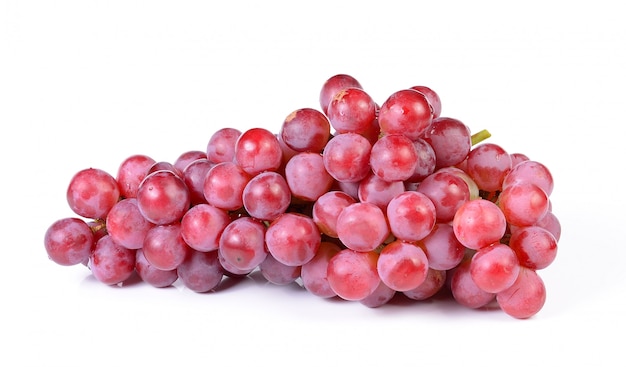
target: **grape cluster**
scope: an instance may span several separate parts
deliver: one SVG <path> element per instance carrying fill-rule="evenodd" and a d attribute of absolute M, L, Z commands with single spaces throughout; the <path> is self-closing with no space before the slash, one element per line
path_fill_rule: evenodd
<path fill-rule="evenodd" d="M 352 75 L 336 74 L 324 82 L 319 95 L 320 109 L 302 108 L 289 113 L 276 133 L 261 127 L 241 131 L 233 127 L 215 130 L 205 149 L 184 152 L 173 162 L 156 161 L 143 153 L 130 156 L 121 163 L 115 177 L 101 169 L 88 168 L 78 172 L 71 179 L 66 193 L 68 204 L 77 216 L 59 219 L 46 230 L 44 242 L 49 259 L 61 265 L 85 264 L 97 280 L 108 285 L 122 284 L 134 274 L 153 287 L 167 287 L 179 284 L 195 292 L 215 291 L 225 277 L 243 277 L 258 270 L 268 282 L 279 285 L 296 282 L 315 296 L 359 302 L 368 307 L 380 307 L 398 295 L 418 302 L 446 292 L 464 307 L 479 308 L 495 304 L 510 316 L 521 319 L 533 316 L 544 306 L 546 295 L 544 283 L 537 273 L 555 260 L 561 227 L 551 208 L 552 176 L 546 166 L 519 153 L 509 153 L 497 144 L 483 142 L 490 134 L 484 130 L 472 135 L 468 126 L 456 118 L 441 116 L 441 99 L 430 87 L 420 85 L 396 91 L 379 106 Z"/>

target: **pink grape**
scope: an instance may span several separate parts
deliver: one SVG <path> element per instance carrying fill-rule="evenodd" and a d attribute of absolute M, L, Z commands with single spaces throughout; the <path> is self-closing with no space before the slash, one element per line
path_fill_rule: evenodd
<path fill-rule="evenodd" d="M 547 268 L 555 259 L 557 252 L 557 240 L 548 230 L 537 226 L 522 227 L 518 231 L 513 232 L 509 240 L 509 246 L 516 254 L 522 266 L 535 270 Z"/>
<path fill-rule="evenodd" d="M 235 128 L 230 127 L 227 127 L 216 130 L 211 136 L 207 144 L 206 153 L 206 159 L 215 164 L 225 162 L 232 162 L 234 158 L 235 146 L 237 140 L 241 134 L 241 131 Z"/>
<path fill-rule="evenodd" d="M 402 134 L 411 140 L 415 140 L 422 137 L 432 123 L 432 113 L 430 104 L 426 96 L 422 93 L 413 89 L 405 89 L 394 92 L 387 98 L 380 107 L 378 118 L 381 131 L 384 135 L 391 134 Z"/>
<path fill-rule="evenodd" d="M 289 114 L 285 119 L 281 127 L 279 139 L 288 147 L 296 152 L 308 152 L 321 153 L 327 142 L 330 138 L 330 123 L 327 117 L 321 112 L 312 108 L 300 108 Z"/>
<path fill-rule="evenodd" d="M 171 171 L 166 171 L 162 170 L 151 173 L 143 180 L 138 189 L 137 196 L 137 202 L 139 209 L 146 219 L 151 222 L 158 225 L 173 223 L 179 221 L 190 206 L 190 195 L 189 190 L 182 179 Z"/>
<path fill-rule="evenodd" d="M 428 260 L 429 267 L 436 270 L 450 270 L 457 266 L 463 259 L 465 252 L 465 247 L 459 242 L 454 233 L 452 225 L 445 223 L 437 223 L 429 234 L 418 243 L 423 248 Z"/>
<path fill-rule="evenodd" d="M 437 171 L 423 180 L 415 190 L 424 194 L 431 200 L 435 207 L 437 221 L 442 222 L 447 222 L 451 221 L 460 206 L 470 200 L 470 192 L 467 183 L 457 175 L 450 172 L 442 171 Z"/>
<path fill-rule="evenodd" d="M 403 181 L 407 180 L 414 175 L 417 165 L 417 161 L 418 157 L 416 148 L 413 143 L 408 137 L 398 134 L 387 134 L 382 137 L 372 146 L 370 156 L 370 165 L 373 172 L 380 178 L 386 181 Z"/>
<path fill-rule="evenodd" d="M 469 152 L 467 160 L 467 172 L 474 180 L 480 189 L 485 191 L 492 192 L 498 191 L 502 189 L 502 184 L 505 178 L 512 168 L 512 162 L 509 154 L 501 146 L 491 143 L 484 143 L 475 147 Z"/>
<path fill-rule="evenodd" d="M 136 197 L 138 188 L 140 184 L 148 173 L 149 169 L 157 162 L 154 159 L 146 155 L 141 154 L 137 154 L 128 157 L 121 163 L 118 169 L 116 178 L 119 188 L 121 196 L 125 198 L 132 198 Z"/>
<path fill-rule="evenodd" d="M 445 286 L 447 277 L 447 272 L 443 270 L 437 270 L 429 267 L 425 280 L 418 286 L 412 289 L 403 292 L 403 294 L 409 298 L 414 300 L 421 301 L 426 300 L 434 296 Z"/>
<path fill-rule="evenodd" d="M 469 128 L 460 120 L 448 117 L 440 117 L 433 120 L 431 126 L 425 133 L 424 140 L 430 144 L 435 152 L 436 160 L 436 168 L 448 167 L 457 165 L 466 159 L 472 147 L 471 136 Z"/>
<path fill-rule="evenodd" d="M 391 231 L 396 238 L 409 242 L 418 241 L 426 237 L 432 230 L 436 222 L 436 212 L 435 207 L 431 200 L 425 195 L 419 192 L 413 191 L 405 191 L 394 198 L 390 201 L 387 207 L 387 217 Z"/>
<path fill-rule="evenodd" d="M 142 248 L 145 237 L 148 232 L 154 225 L 145 218 L 139 209 L 136 198 L 126 198 L 115 204 L 106 217 L 106 228 L 108 233 L 115 242 L 120 245 L 130 249 L 137 249 Z"/>
<path fill-rule="evenodd" d="M 412 141 L 416 149 L 417 155 L 417 164 L 414 173 L 406 180 L 408 183 L 412 183 L 421 182 L 425 178 L 434 172 L 436 167 L 436 155 L 434 150 L 431 145 L 422 138 L 419 138 Z"/>
<path fill-rule="evenodd" d="M 384 213 L 379 207 L 374 204 L 365 202 L 357 202 L 346 207 L 342 210 L 337 218 L 336 226 L 338 237 L 345 246 L 356 251 L 360 251 L 365 252 L 374 250 L 383 243 L 390 233 L 389 227 Z"/>
<path fill-rule="evenodd" d="M 556 215 L 549 210 L 535 225 L 543 228 L 549 231 L 553 235 L 557 242 L 560 240 L 561 232 L 562 231 L 560 222 Z"/>
<path fill-rule="evenodd" d="M 206 151 L 194 150 L 189 150 L 191 151 L 186 151 L 180 154 L 176 159 L 173 164 L 177 171 L 183 173 L 186 168 L 189 164 L 199 159 L 207 159 Z"/>
<path fill-rule="evenodd" d="M 77 218 L 70 217 L 57 220 L 49 226 L 44 235 L 44 246 L 50 260 L 60 265 L 67 266 L 75 265 L 85 262 L 89 257 L 96 242 L 91 228 L 83 219 Z"/>
<path fill-rule="evenodd" d="M 519 183 L 532 183 L 540 187 L 549 197 L 554 187 L 554 181 L 551 173 L 546 166 L 541 163 L 536 161 L 527 160 L 513 166 L 512 170 L 508 173 L 503 182 L 502 187 L 504 189 L 509 186 Z"/>
<path fill-rule="evenodd" d="M 329 190 L 334 182 L 333 178 L 326 170 L 322 155 L 311 152 L 303 152 L 297 154 L 290 159 L 285 166 L 284 175 L 292 195 L 297 198 L 307 201 L 314 201 Z"/>
<path fill-rule="evenodd" d="M 275 259 L 272 255 L 268 253 L 264 261 L 259 266 L 259 270 L 262 276 L 270 283 L 278 285 L 286 285 L 295 282 L 300 276 L 301 270 L 301 266 L 293 266 L 287 265 Z"/>
<path fill-rule="evenodd" d="M 181 171 L 177 168 L 172 163 L 164 161 L 160 161 L 155 163 L 148 169 L 148 172 L 146 176 L 157 171 L 169 171 L 176 175 L 177 176 L 182 178 L 182 171 Z"/>
<path fill-rule="evenodd" d="M 405 191 L 405 184 L 401 181 L 387 181 L 374 174 L 371 174 L 359 182 L 358 195 L 359 200 L 363 202 L 368 202 L 376 205 L 384 211 L 385 211 L 390 200 L 401 193 Z"/>
<path fill-rule="evenodd" d="M 230 222 L 230 217 L 227 211 L 213 206 L 209 204 L 199 204 L 190 208 L 183 216 L 181 220 L 181 235 L 187 244 L 192 248 L 196 250 L 205 252 L 217 250 L 219 246 L 219 240 L 223 231 Z"/>
<path fill-rule="evenodd" d="M 308 262 L 314 257 L 320 246 L 321 240 L 321 235 L 318 228 L 312 219 L 308 216 L 300 213 L 290 212 L 282 215 L 272 222 L 268 228 L 265 236 L 266 246 L 270 254 L 277 260 L 288 266 L 300 266 Z"/>
<path fill-rule="evenodd" d="M 512 286 L 496 295 L 497 302 L 502 310 L 507 314 L 515 318 L 522 319 L 526 319 L 531 317 L 538 313 L 544 306 L 546 299 L 546 290 L 544 282 L 535 270 L 522 267 L 519 274 L 518 278 Z"/>
<path fill-rule="evenodd" d="M 186 244 L 181 234 L 181 227 L 179 223 L 175 223 L 164 225 L 158 225 L 151 228 L 146 235 L 142 249 L 144 255 L 150 264 L 161 270 L 172 270 L 177 268 L 185 259 L 192 249 Z"/>
<path fill-rule="evenodd" d="M 427 276 L 429 266 L 427 257 L 423 250 L 414 244 L 400 240 L 396 240 L 386 245 L 380 253 L 377 263 L 377 271 L 382 281 L 389 287 L 397 291 L 407 291 L 415 288 L 424 282 Z"/>
<path fill-rule="evenodd" d="M 233 267 L 241 272 L 249 272 L 258 266 L 264 260 L 267 255 L 265 243 L 265 235 L 266 229 L 262 222 L 253 218 L 247 217 L 241 217 L 230 222 L 223 231 L 220 238 L 219 247 L 218 251 L 225 261 Z"/>
<path fill-rule="evenodd" d="M 532 225 L 539 221 L 549 210 L 549 199 L 546 193 L 538 186 L 532 183 L 521 183 L 508 186 L 500 193 L 498 203 L 499 206 L 507 220 L 511 225 L 520 226 L 527 226 Z"/>
<path fill-rule="evenodd" d="M 276 136 L 268 130 L 263 128 L 250 128 L 239 136 L 235 145 L 234 160 L 245 172 L 253 176 L 265 171 L 275 171 L 282 165 L 282 149 Z"/>
<path fill-rule="evenodd" d="M 321 242 L 317 252 L 312 259 L 301 266 L 300 276 L 305 289 L 314 295 L 323 298 L 330 298 L 336 296 L 335 291 L 331 288 L 327 277 L 328 263 L 333 256 L 342 249 L 336 244 L 331 242 L 324 241 Z"/>
<path fill-rule="evenodd" d="M 327 115 L 331 125 L 337 133 L 347 133 L 345 132 L 359 133 L 368 130 L 371 124 L 376 118 L 376 111 L 377 107 L 375 102 L 370 95 L 360 88 L 351 87 L 342 90 L 335 95 L 328 106 Z"/>
<path fill-rule="evenodd" d="M 242 198 L 245 209 L 252 217 L 263 220 L 273 220 L 286 211 L 291 202 L 291 194 L 288 184 L 283 175 L 276 172 L 268 171 L 259 174 L 255 176 L 248 182 L 243 191 Z"/>
<path fill-rule="evenodd" d="M 425 95 L 431 107 L 433 118 L 434 119 L 440 116 L 442 111 L 442 105 L 440 97 L 432 88 L 426 86 L 418 85 L 419 86 L 414 86 L 410 88 L 415 90 Z"/>
<path fill-rule="evenodd" d="M 161 288 L 168 287 L 174 284 L 178 278 L 177 269 L 167 270 L 162 270 L 154 267 L 145 257 L 141 248 L 136 251 L 136 256 L 135 269 L 139 277 L 145 282 L 156 288 Z"/>
<path fill-rule="evenodd" d="M 133 274 L 135 267 L 136 255 L 134 250 L 126 248 L 115 243 L 110 236 L 106 235 L 98 240 L 92 253 L 89 260 L 89 267 L 94 277 L 99 281 L 105 284 L 110 285 L 121 283 L 128 279 Z"/>
<path fill-rule="evenodd" d="M 507 223 L 505 216 L 497 205 L 490 201 L 483 199 L 475 199 L 467 202 L 460 207 L 455 215 L 452 223 L 454 232 L 457 238 L 465 247 L 476 250 L 489 245 L 500 240 L 505 235 Z"/>
<path fill-rule="evenodd" d="M 495 294 L 488 292 L 479 287 L 474 281 L 470 273 L 470 259 L 462 261 L 453 271 L 450 282 L 450 288 L 452 295 L 456 302 L 463 306 L 474 309 L 483 308 L 495 300 L 496 296 Z"/>
<path fill-rule="evenodd" d="M 358 182 L 367 176 L 370 172 L 370 157 L 372 146 L 366 138 L 356 133 L 345 133 L 334 136 L 326 145 L 323 152 L 323 158 L 325 167 L 328 173 L 336 180 L 342 182 Z"/>
<path fill-rule="evenodd" d="M 514 251 L 509 246 L 499 243 L 481 248 L 473 255 L 470 265 L 470 274 L 475 284 L 481 289 L 490 293 L 498 293 L 510 287 L 516 280 L 520 270 L 520 266 L 519 261 Z"/>
<path fill-rule="evenodd" d="M 322 195 L 314 202 L 312 210 L 312 218 L 320 230 L 321 233 L 333 238 L 338 238 L 336 225 L 338 216 L 344 208 L 356 202 L 354 198 L 342 191 L 336 191 L 332 190 Z"/>
<path fill-rule="evenodd" d="M 203 158 L 200 158 L 188 164 L 182 172 L 182 177 L 189 191 L 190 203 L 193 206 L 202 203 L 206 203 L 206 199 L 204 195 L 204 184 L 206 176 L 214 164 L 207 159 Z"/>
<path fill-rule="evenodd" d="M 120 198 L 121 194 L 117 182 L 113 176 L 103 170 L 95 168 L 89 168 L 77 172 L 71 179 L 67 189 L 66 195 L 67 201 L 73 212 L 83 217 L 93 219 L 104 219 L 110 210 Z"/>
<path fill-rule="evenodd" d="M 234 162 L 223 162 L 215 165 L 208 171 L 205 178 L 203 190 L 206 202 L 218 208 L 232 211 L 237 210 L 243 207 L 243 191 L 252 177 Z"/>
<path fill-rule="evenodd" d="M 319 98 L 319 102 L 323 113 L 327 114 L 329 105 L 336 94 L 345 89 L 353 87 L 363 89 L 361 84 L 357 79 L 350 75 L 344 74 L 338 74 L 331 77 L 324 82 L 320 91 Z"/>
<path fill-rule="evenodd" d="M 349 249 L 342 249 L 329 260 L 327 278 L 331 289 L 341 298 L 346 300 L 357 301 L 361 300 L 372 294 L 377 288 L 381 281 L 376 268 L 379 255 L 375 252 L 362 252 Z"/>
<path fill-rule="evenodd" d="M 203 251 L 191 250 L 183 262 L 177 267 L 176 271 L 179 279 L 185 287 L 195 292 L 200 293 L 208 292 L 216 288 L 222 282 L 224 271 L 218 259 L 218 251 L 211 251 L 205 252 Z"/>
<path fill-rule="evenodd" d="M 363 305 L 370 308 L 377 308 L 382 306 L 392 300 L 397 292 L 397 291 L 391 288 L 381 281 L 376 289 L 369 295 L 358 301 Z"/>
<path fill-rule="evenodd" d="M 518 164 L 524 161 L 530 160 L 530 158 L 526 155 L 522 153 L 511 153 L 510 155 L 512 162 L 512 166 L 513 168 Z"/>

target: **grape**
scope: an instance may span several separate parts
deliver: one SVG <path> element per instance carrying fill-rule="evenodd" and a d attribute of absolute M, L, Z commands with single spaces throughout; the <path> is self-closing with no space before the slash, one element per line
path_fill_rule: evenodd
<path fill-rule="evenodd" d="M 365 252 L 373 250 L 383 243 L 390 233 L 389 227 L 384 213 L 379 207 L 374 204 L 365 202 L 356 202 L 346 207 L 342 210 L 337 218 L 336 227 L 338 237 L 345 246 L 356 251 L 361 251 Z"/>
<path fill-rule="evenodd" d="M 323 113 L 327 114 L 329 105 L 336 94 L 345 89 L 353 87 L 363 89 L 360 83 L 352 76 L 345 74 L 338 74 L 329 78 L 322 86 L 319 96 L 319 102 Z"/>
<path fill-rule="evenodd" d="M 120 198 L 120 192 L 117 181 L 110 174 L 103 170 L 95 168 L 89 168 L 77 172 L 72 178 L 67 189 L 66 196 L 70 208 L 78 215 L 86 218 L 97 219 L 104 219 L 110 210 Z"/>
<path fill-rule="evenodd" d="M 199 159 L 207 159 L 207 155 L 205 151 L 192 150 L 184 152 L 177 157 L 173 164 L 177 171 L 183 173 L 186 168 L 189 164 Z"/>
<path fill-rule="evenodd" d="M 536 161 L 527 160 L 513 166 L 512 170 L 508 173 L 503 182 L 502 187 L 504 190 L 509 186 L 520 183 L 532 183 L 539 186 L 549 197 L 553 189 L 554 183 L 552 175 L 546 166 Z"/>
<path fill-rule="evenodd" d="M 158 161 L 160 162 L 156 162 L 149 168 L 146 176 L 151 174 L 157 171 L 169 171 L 179 177 L 182 177 L 182 171 L 181 171 L 177 168 L 172 163 L 164 161 Z"/>
<path fill-rule="evenodd" d="M 499 306 L 506 314 L 519 319 L 524 319 L 532 317 L 542 309 L 546 300 L 546 291 L 544 282 L 535 270 L 521 267 L 518 278 L 512 286 L 496 295 L 496 299 Z"/>
<path fill-rule="evenodd" d="M 320 196 L 313 205 L 312 212 L 312 218 L 320 230 L 320 232 L 330 237 L 338 238 L 336 225 L 338 216 L 344 208 L 356 202 L 354 198 L 342 191 L 328 191 L 328 192 Z"/>
<path fill-rule="evenodd" d="M 418 138 L 413 141 L 417 154 L 417 164 L 414 173 L 406 181 L 409 183 L 414 183 L 419 182 L 431 174 L 435 171 L 436 163 L 436 157 L 435 152 L 431 145 L 422 138 Z"/>
<path fill-rule="evenodd" d="M 237 140 L 235 147 L 234 160 L 245 172 L 253 176 L 265 171 L 275 171 L 281 166 L 282 160 L 282 149 L 276 136 L 268 130 L 263 128 L 251 128 L 241 134 Z"/>
<path fill-rule="evenodd" d="M 183 216 L 181 220 L 181 235 L 187 244 L 193 249 L 206 252 L 218 249 L 220 236 L 225 228 L 231 221 L 227 211 L 213 206 L 209 204 L 198 204 L 187 211 Z"/>
<path fill-rule="evenodd" d="M 106 228 L 108 233 L 117 244 L 130 249 L 138 249 L 142 247 L 146 234 L 154 225 L 145 218 L 139 209 L 136 198 L 126 198 L 115 204 L 106 217 Z"/>
<path fill-rule="evenodd" d="M 325 167 L 329 174 L 336 180 L 342 182 L 358 182 L 367 176 L 370 172 L 370 157 L 372 146 L 368 140 L 361 135 L 354 133 L 345 133 L 334 136 L 327 144 L 323 152 L 323 158 Z"/>
<path fill-rule="evenodd" d="M 395 92 L 388 97 L 380 107 L 378 117 L 381 133 L 386 134 L 402 134 L 411 140 L 415 140 L 422 137 L 432 123 L 432 113 L 430 104 L 426 96 L 420 92 L 413 89 L 403 89 Z"/>
<path fill-rule="evenodd" d="M 89 259 L 89 268 L 96 279 L 101 282 L 108 285 L 113 285 L 124 282 L 133 274 L 135 267 L 136 255 L 134 250 L 126 248 L 117 244 L 108 234 L 98 240 L 92 253 Z"/>
<path fill-rule="evenodd" d="M 516 279 L 519 273 L 520 265 L 517 257 L 514 251 L 508 246 L 500 243 L 498 243 L 481 248 L 473 255 L 470 265 L 470 274 L 475 284 L 481 289 L 490 293 L 497 293 L 506 289 L 511 286 Z"/>
<path fill-rule="evenodd" d="M 151 228 L 146 235 L 142 249 L 144 255 L 150 264 L 161 270 L 172 270 L 177 268 L 185 259 L 192 249 L 186 244 L 181 234 L 181 225 L 178 223 L 163 225 L 158 225 Z"/>
<path fill-rule="evenodd" d="M 546 193 L 538 186 L 532 183 L 519 183 L 514 185 L 508 186 L 500 193 L 499 197 L 498 204 L 504 215 L 509 223 L 516 226 L 527 226 L 532 225 L 539 221 L 548 211 L 549 207 L 549 199 Z"/>
<path fill-rule="evenodd" d="M 252 217 L 263 220 L 273 220 L 286 211 L 291 201 L 291 193 L 288 185 L 285 179 L 281 174 L 271 171 L 267 171 L 254 176 L 247 184 L 244 189 L 242 197 L 243 203 L 246 210 Z"/>
<path fill-rule="evenodd" d="M 513 168 L 518 164 L 524 161 L 530 160 L 529 157 L 522 153 L 511 153 L 510 155 L 512 162 L 512 166 Z"/>
<path fill-rule="evenodd" d="M 207 159 L 203 158 L 200 158 L 188 164 L 182 172 L 182 178 L 189 191 L 190 203 L 193 206 L 202 203 L 206 203 L 206 199 L 204 195 L 204 184 L 206 176 L 214 164 Z"/>
<path fill-rule="evenodd" d="M 146 155 L 140 154 L 133 155 L 125 159 L 119 166 L 116 178 L 119 188 L 121 196 L 125 198 L 132 198 L 136 197 L 139 185 L 148 173 L 149 169 L 157 162 L 154 159 Z"/>
<path fill-rule="evenodd" d="M 440 117 L 433 120 L 431 126 L 425 133 L 424 140 L 430 144 L 435 152 L 436 160 L 436 168 L 448 167 L 457 165 L 467 158 L 472 146 L 470 130 L 464 123 L 457 119 L 446 117 Z"/>
<path fill-rule="evenodd" d="M 452 225 L 445 223 L 437 223 L 429 234 L 419 242 L 425 253 L 428 260 L 429 267 L 436 270 L 450 270 L 457 266 L 463 259 L 465 252 L 465 247 L 459 242 L 454 233 Z"/>
<path fill-rule="evenodd" d="M 214 132 L 207 143 L 206 154 L 206 158 L 212 163 L 216 164 L 224 162 L 232 162 L 234 158 L 235 146 L 237 140 L 241 134 L 241 131 L 235 128 L 229 127 L 222 128 Z"/>
<path fill-rule="evenodd" d="M 312 259 L 301 266 L 300 275 L 304 288 L 314 295 L 323 298 L 330 298 L 336 296 L 335 291 L 330 287 L 327 276 L 328 264 L 332 257 L 342 249 L 337 244 L 326 241 L 322 241 L 315 255 Z"/>
<path fill-rule="evenodd" d="M 387 216 L 391 231 L 396 238 L 409 242 L 418 241 L 426 237 L 430 233 L 434 226 L 436 221 L 436 214 L 435 207 L 431 200 L 425 195 L 419 192 L 413 191 L 405 191 L 392 199 L 387 206 Z"/>
<path fill-rule="evenodd" d="M 460 206 L 470 200 L 470 192 L 467 183 L 460 177 L 450 172 L 442 171 L 437 171 L 423 180 L 415 190 L 424 194 L 431 200 L 435 207 L 436 213 L 436 220 L 440 222 L 447 222 L 451 221 Z"/>
<path fill-rule="evenodd" d="M 360 88 L 351 87 L 342 90 L 335 95 L 328 106 L 327 115 L 331 125 L 337 133 L 345 133 L 347 132 L 360 133 L 368 130 L 372 123 L 376 118 L 376 111 L 377 107 L 372 97 Z"/>
<path fill-rule="evenodd" d="M 321 235 L 315 223 L 309 216 L 298 213 L 289 212 L 282 215 L 272 222 L 268 228 L 265 236 L 266 246 L 271 255 L 277 260 L 288 266 L 300 266 L 308 262 L 312 259 L 319 248 L 321 241 Z"/>
<path fill-rule="evenodd" d="M 377 288 L 381 280 L 376 269 L 378 257 L 377 253 L 372 251 L 366 252 L 355 251 L 350 249 L 343 249 L 338 252 L 329 260 L 327 274 L 328 283 L 333 291 L 341 298 L 347 300 L 358 301 L 363 299 L 372 294 Z"/>
<path fill-rule="evenodd" d="M 295 282 L 300 276 L 301 270 L 301 266 L 293 266 L 287 265 L 277 260 L 269 253 L 268 253 L 264 261 L 259 266 L 259 270 L 264 278 L 270 283 L 278 285 L 286 285 Z"/>
<path fill-rule="evenodd" d="M 536 226 L 525 227 L 513 232 L 509 240 L 509 246 L 516 254 L 521 266 L 535 270 L 539 269 L 543 269 L 547 267 L 555 260 L 557 251 L 557 240 L 549 230 Z"/>
<path fill-rule="evenodd" d="M 384 211 L 385 211 L 390 200 L 401 193 L 405 191 L 405 187 L 403 181 L 387 181 L 374 174 L 370 174 L 369 176 L 359 182 L 358 195 L 359 200 L 363 202 L 368 202 L 376 205 Z"/>
<path fill-rule="evenodd" d="M 334 180 L 326 170 L 322 155 L 311 152 L 303 152 L 295 155 L 288 161 L 285 167 L 284 176 L 291 192 L 294 197 L 307 201 L 314 201 L 329 190 L 333 184 Z"/>
<path fill-rule="evenodd" d="M 285 145 L 296 152 L 312 152 L 317 153 L 322 152 L 327 142 L 330 138 L 330 123 L 327 117 L 321 112 L 312 108 L 302 108 L 294 111 L 286 117 L 281 127 L 279 140 L 283 141 Z"/>
<path fill-rule="evenodd" d="M 83 219 L 69 217 L 57 220 L 46 230 L 44 238 L 44 246 L 49 258 L 57 264 L 67 266 L 79 264 L 84 262 L 88 259 L 95 244 L 95 239 L 91 228 Z"/>
<path fill-rule="evenodd" d="M 416 149 L 412 141 L 404 135 L 394 134 L 387 134 L 382 137 L 372 146 L 370 156 L 370 163 L 372 171 L 380 178 L 386 181 L 402 181 L 407 180 L 415 173 L 418 157 Z"/>
<path fill-rule="evenodd" d="M 546 229 L 553 235 L 557 242 L 560 240 L 561 232 L 561 225 L 557 217 L 549 210 L 535 225 Z"/>
<path fill-rule="evenodd" d="M 441 100 L 439 96 L 432 88 L 425 86 L 418 85 L 420 86 L 414 86 L 409 88 L 420 92 L 425 95 L 428 101 L 432 111 L 433 119 L 438 118 L 441 114 L 442 109 Z"/>
<path fill-rule="evenodd" d="M 232 211 L 237 210 L 243 207 L 243 191 L 252 177 L 234 162 L 223 162 L 215 165 L 207 172 L 204 183 L 203 191 L 207 203 L 219 208 Z"/>
<path fill-rule="evenodd" d="M 471 260 L 464 260 L 453 270 L 450 283 L 450 289 L 453 297 L 459 304 L 469 308 L 476 309 L 484 307 L 491 303 L 496 298 L 495 294 L 486 291 L 477 286 L 470 273 L 470 266 Z"/>
<path fill-rule="evenodd" d="M 467 172 L 473 179 L 481 190 L 492 192 L 501 190 L 504 179 L 512 167 L 512 162 L 509 154 L 501 146 L 491 143 L 484 143 L 470 150 L 467 160 Z"/>
<path fill-rule="evenodd" d="M 190 193 L 182 178 L 181 178 L 171 171 L 160 170 L 150 174 L 143 180 L 138 189 L 137 196 L 137 204 L 143 216 L 149 221 L 158 225 L 173 223 L 180 220 L 190 206 Z"/>
<path fill-rule="evenodd" d="M 155 267 L 145 258 L 142 249 L 136 249 L 136 256 L 135 269 L 140 278 L 145 282 L 157 288 L 161 288 L 168 287 L 174 284 L 178 278 L 177 269 L 167 270 L 162 270 Z"/>
<path fill-rule="evenodd" d="M 221 283 L 224 273 L 223 269 L 218 259 L 218 251 L 211 251 L 205 252 L 203 251 L 191 250 L 183 262 L 178 266 L 176 270 L 178 277 L 186 288 L 198 293 L 202 293 L 210 291 L 217 287 Z"/>
<path fill-rule="evenodd" d="M 223 231 L 220 237 L 219 248 L 218 250 L 224 261 L 230 265 L 241 273 L 246 273 L 251 271 L 255 268 L 265 259 L 267 252 L 265 245 L 265 235 L 266 229 L 262 222 L 250 217 L 241 217 L 230 222 Z"/>
<path fill-rule="evenodd" d="M 358 301 L 362 304 L 370 308 L 375 308 L 380 307 L 385 304 L 389 302 L 394 297 L 397 292 L 391 288 L 381 281 L 376 289 L 369 295 Z"/>
<path fill-rule="evenodd" d="M 507 223 L 504 215 L 498 206 L 492 202 L 485 199 L 476 199 L 464 203 L 457 211 L 453 220 L 453 229 L 457 238 L 465 247 L 476 250 L 489 245 L 501 239 L 505 234 Z"/>
<path fill-rule="evenodd" d="M 398 291 L 407 291 L 415 288 L 422 284 L 427 277 L 428 269 L 428 260 L 423 250 L 419 247 L 411 243 L 400 240 L 396 240 L 386 245 L 380 253 L 377 263 L 377 270 L 382 282 L 392 289 Z"/>
<path fill-rule="evenodd" d="M 480 197 L 480 191 L 477 185 L 473 179 L 464 171 L 460 168 L 456 167 L 445 167 L 437 170 L 437 172 L 449 172 L 454 174 L 463 179 L 468 186 L 469 192 L 469 197 L 471 201 Z"/>
<path fill-rule="evenodd" d="M 440 291 L 445 285 L 447 277 L 447 272 L 443 270 L 437 270 L 429 267 L 425 280 L 417 287 L 403 292 L 404 295 L 411 299 L 420 301 L 428 299 L 432 297 Z"/>

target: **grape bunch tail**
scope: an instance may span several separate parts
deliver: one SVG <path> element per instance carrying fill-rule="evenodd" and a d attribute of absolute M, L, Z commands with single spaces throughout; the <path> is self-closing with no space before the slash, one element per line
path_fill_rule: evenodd
<path fill-rule="evenodd" d="M 56 220 L 45 231 L 44 244 L 49 259 L 62 266 L 84 265 L 102 284 L 123 286 L 133 276 L 157 288 L 177 286 L 196 292 L 217 292 L 225 277 L 243 277 L 258 271 L 269 283 L 278 285 L 296 283 L 317 297 L 359 302 L 367 307 L 380 307 L 397 297 L 416 302 L 440 296 L 452 297 L 458 304 L 472 309 L 498 307 L 513 318 L 526 319 L 540 312 L 546 301 L 546 287 L 538 272 L 554 262 L 562 227 L 552 210 L 553 177 L 545 165 L 521 153 L 508 153 L 503 147 L 484 140 L 491 136 L 486 129 L 472 134 L 469 127 L 459 119 L 442 115 L 441 99 L 433 89 L 419 85 L 398 90 L 379 105 L 353 76 L 338 73 L 324 82 L 319 93 L 319 109 L 300 107 L 287 115 L 278 132 L 259 127 L 241 131 L 234 127 L 218 129 L 209 138 L 206 149 L 185 151 L 172 162 L 157 161 L 145 154 L 130 155 L 120 164 L 115 176 L 99 168 L 85 168 L 72 176 L 65 195 L 75 216 Z"/>

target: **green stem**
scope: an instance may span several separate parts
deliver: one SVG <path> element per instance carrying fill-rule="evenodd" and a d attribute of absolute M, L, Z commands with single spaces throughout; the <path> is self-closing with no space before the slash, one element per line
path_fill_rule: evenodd
<path fill-rule="evenodd" d="M 484 129 L 476 133 L 471 136 L 471 140 L 472 146 L 473 146 L 485 140 L 490 137 L 491 137 L 491 135 L 488 130 Z"/>

